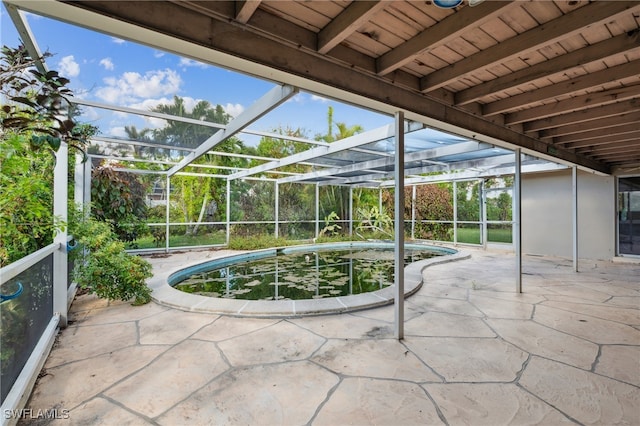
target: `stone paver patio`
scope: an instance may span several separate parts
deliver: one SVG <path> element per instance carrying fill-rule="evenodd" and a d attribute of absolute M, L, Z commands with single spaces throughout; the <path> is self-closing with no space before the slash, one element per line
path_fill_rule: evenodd
<path fill-rule="evenodd" d="M 72 307 L 70 326 L 61 333 L 27 406 L 34 410 L 69 409 L 69 419 L 56 420 L 53 424 L 102 425 L 237 425 L 355 425 L 466 424 L 474 425 L 569 424 L 640 424 L 640 264 L 582 261 L 580 273 L 573 273 L 570 260 L 528 256 L 524 258 L 523 294 L 514 294 L 514 257 L 509 254 L 471 250 L 471 259 L 424 269 L 424 286 L 406 301 L 405 340 L 393 339 L 393 306 L 334 315 L 298 318 L 246 318 L 180 311 L 153 303 L 137 308 L 124 303 L 108 303 L 87 295 L 78 296 Z M 220 256 L 226 252 L 204 251 L 151 260 L 156 269 L 200 257 Z"/>

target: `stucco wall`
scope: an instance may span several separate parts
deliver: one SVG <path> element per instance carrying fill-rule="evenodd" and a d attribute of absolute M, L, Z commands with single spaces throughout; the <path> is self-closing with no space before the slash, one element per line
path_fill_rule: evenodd
<path fill-rule="evenodd" d="M 572 193 L 571 170 L 564 171 L 523 175 L 522 182 L 522 248 L 524 253 L 572 257 Z M 604 177 L 578 171 L 578 224 L 579 258 L 596 259 L 611 259 L 615 254 L 615 193 L 613 177 Z"/>

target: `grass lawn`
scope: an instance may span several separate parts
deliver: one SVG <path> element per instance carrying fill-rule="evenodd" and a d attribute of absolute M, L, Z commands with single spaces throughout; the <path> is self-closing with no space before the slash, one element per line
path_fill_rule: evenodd
<path fill-rule="evenodd" d="M 459 243 L 479 244 L 481 243 L 480 227 L 474 227 L 472 228 L 458 228 L 457 233 L 457 238 Z M 512 243 L 512 229 L 510 228 L 488 228 L 488 242 L 508 243 Z"/>
<path fill-rule="evenodd" d="M 226 234 L 218 232 L 216 233 L 197 235 L 170 235 L 170 247 L 181 247 L 205 245 L 209 245 L 226 244 Z M 147 235 L 136 240 L 137 248 L 142 249 L 165 248 L 165 243 L 164 239 L 161 241 L 159 246 L 155 243 L 152 235 Z"/>

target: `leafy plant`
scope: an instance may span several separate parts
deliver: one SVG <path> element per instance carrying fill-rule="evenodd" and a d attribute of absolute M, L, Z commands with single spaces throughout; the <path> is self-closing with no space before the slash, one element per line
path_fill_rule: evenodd
<path fill-rule="evenodd" d="M 99 297 L 114 300 L 133 301 L 132 305 L 140 305 L 148 303 L 151 299 L 151 291 L 146 285 L 145 281 L 152 276 L 150 264 L 142 258 L 126 253 L 124 245 L 116 236 L 109 224 L 92 218 L 87 218 L 72 223 L 71 230 L 81 247 L 85 249 L 84 262 L 77 262 L 74 271 L 75 282 L 82 288 L 87 289 Z"/>
<path fill-rule="evenodd" d="M 385 210 L 380 211 L 377 206 L 373 206 L 370 208 L 360 208 L 357 210 L 357 214 L 361 221 L 359 225 L 356 229 L 356 233 L 371 232 L 375 234 L 382 234 L 393 237 L 393 222 L 390 216 L 383 211 Z"/>
<path fill-rule="evenodd" d="M 63 141 L 83 152 L 88 137 L 95 133 L 96 127 L 88 125 L 78 125 L 72 118 L 75 112 L 68 99 L 73 93 L 67 86 L 70 81 L 53 70 L 45 72 L 37 69 L 37 65 L 42 58 L 32 58 L 25 47 L 11 48 L 4 45 L 1 50 L 0 65 L 0 94 L 10 101 L 2 106 L 2 116 L 0 120 L 3 129 L 9 129 L 19 134 L 28 134 L 31 145 L 36 149 L 45 146 L 56 152 Z M 51 56 L 45 53 L 44 57 Z"/>
<path fill-rule="evenodd" d="M 336 234 L 341 228 L 342 230 L 341 226 L 333 222 L 340 219 L 336 212 L 332 211 L 329 215 L 325 216 L 324 221 L 325 221 L 325 225 L 319 233 L 319 237 L 322 237 Z"/>
<path fill-rule="evenodd" d="M 0 146 L 0 217 L 0 266 L 4 266 L 21 258 L 51 243 L 56 229 L 52 212 L 53 196 L 53 181 L 52 177 L 53 157 L 46 152 L 34 152 L 25 141 L 25 136 L 8 131 L 3 137 Z"/>
<path fill-rule="evenodd" d="M 97 167 L 92 173 L 91 197 L 92 201 L 92 214 L 99 220 L 112 222 L 114 231 L 120 240 L 127 242 L 131 242 L 137 239 L 139 235 L 147 234 L 149 230 L 144 221 L 147 215 L 147 207 L 145 203 L 145 188 L 134 174 L 114 171 L 114 164 Z"/>
<path fill-rule="evenodd" d="M 271 235 L 261 235 L 263 236 L 243 237 L 236 236 L 231 238 L 229 243 L 228 248 L 234 250 L 253 250 L 276 247 L 279 247 L 297 244 L 300 242 L 298 241 L 289 240 L 282 238 L 276 238 Z"/>

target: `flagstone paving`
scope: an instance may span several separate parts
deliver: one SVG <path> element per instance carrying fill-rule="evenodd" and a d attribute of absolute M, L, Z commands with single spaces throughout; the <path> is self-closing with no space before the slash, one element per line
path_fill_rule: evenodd
<path fill-rule="evenodd" d="M 523 294 L 515 294 L 514 255 L 470 249 L 471 259 L 429 267 L 423 271 L 424 286 L 405 303 L 405 339 L 394 339 L 394 306 L 388 306 L 342 314 L 292 318 L 251 318 L 182 311 L 153 303 L 137 307 L 121 302 L 109 303 L 89 295 L 78 296 L 71 309 L 69 326 L 60 333 L 26 408 L 69 410 L 69 419 L 43 420 L 41 424 L 104 425 L 369 425 L 473 425 L 640 424 L 640 264 L 582 260 L 579 273 L 573 272 L 571 260 L 526 255 L 523 260 Z M 165 279 L 171 269 L 228 253 L 224 251 L 183 252 L 164 258 L 151 258 L 156 280 Z"/>

